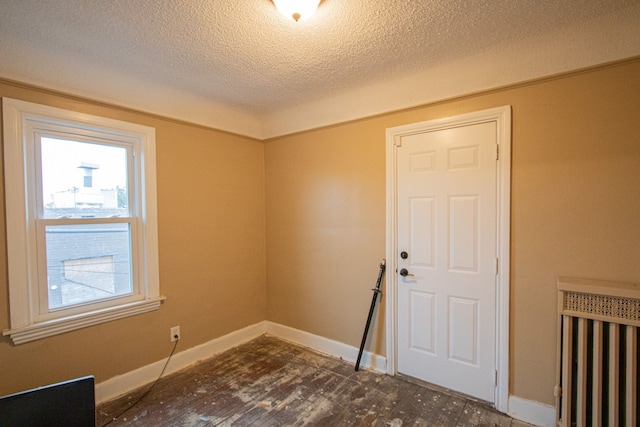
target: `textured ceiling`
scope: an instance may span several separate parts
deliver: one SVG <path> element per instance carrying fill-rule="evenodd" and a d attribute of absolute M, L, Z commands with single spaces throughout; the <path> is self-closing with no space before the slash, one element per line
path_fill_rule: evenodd
<path fill-rule="evenodd" d="M 270 0 L 0 0 L 0 76 L 94 98 L 262 138 L 398 108 L 445 97 L 640 54 L 640 1 L 620 0 L 323 0 L 314 16 L 298 23 L 281 18 Z M 296 119 L 296 111 L 305 115 Z"/>

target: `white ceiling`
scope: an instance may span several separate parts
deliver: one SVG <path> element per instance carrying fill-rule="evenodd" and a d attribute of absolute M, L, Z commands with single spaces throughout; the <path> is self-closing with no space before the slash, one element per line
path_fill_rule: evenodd
<path fill-rule="evenodd" d="M 640 55 L 640 0 L 323 0 L 314 17 L 297 23 L 281 17 L 270 0 L 0 0 L 0 76 L 262 139 L 416 105 L 584 67 Z"/>

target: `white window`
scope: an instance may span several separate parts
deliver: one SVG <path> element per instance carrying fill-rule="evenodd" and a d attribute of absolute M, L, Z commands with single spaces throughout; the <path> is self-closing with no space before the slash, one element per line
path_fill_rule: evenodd
<path fill-rule="evenodd" d="M 4 155 L 11 329 L 2 332 L 18 344 L 108 321 L 157 309 L 164 298 L 159 295 L 155 171 L 155 129 L 148 127 L 11 99 L 3 98 Z"/>

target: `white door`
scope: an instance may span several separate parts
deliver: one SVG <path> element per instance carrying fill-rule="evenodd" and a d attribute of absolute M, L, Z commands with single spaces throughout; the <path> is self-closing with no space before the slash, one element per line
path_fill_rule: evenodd
<path fill-rule="evenodd" d="M 494 403 L 496 380 L 496 328 L 497 222 L 497 126 L 495 121 L 419 131 L 396 138 L 397 204 L 397 258 L 397 372 Z"/>

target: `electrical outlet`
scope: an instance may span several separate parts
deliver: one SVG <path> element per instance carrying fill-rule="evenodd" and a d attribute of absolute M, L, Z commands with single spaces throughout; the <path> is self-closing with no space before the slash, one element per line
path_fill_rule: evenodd
<path fill-rule="evenodd" d="M 170 342 L 174 342 L 180 339 L 180 326 L 175 326 L 170 328 Z"/>

